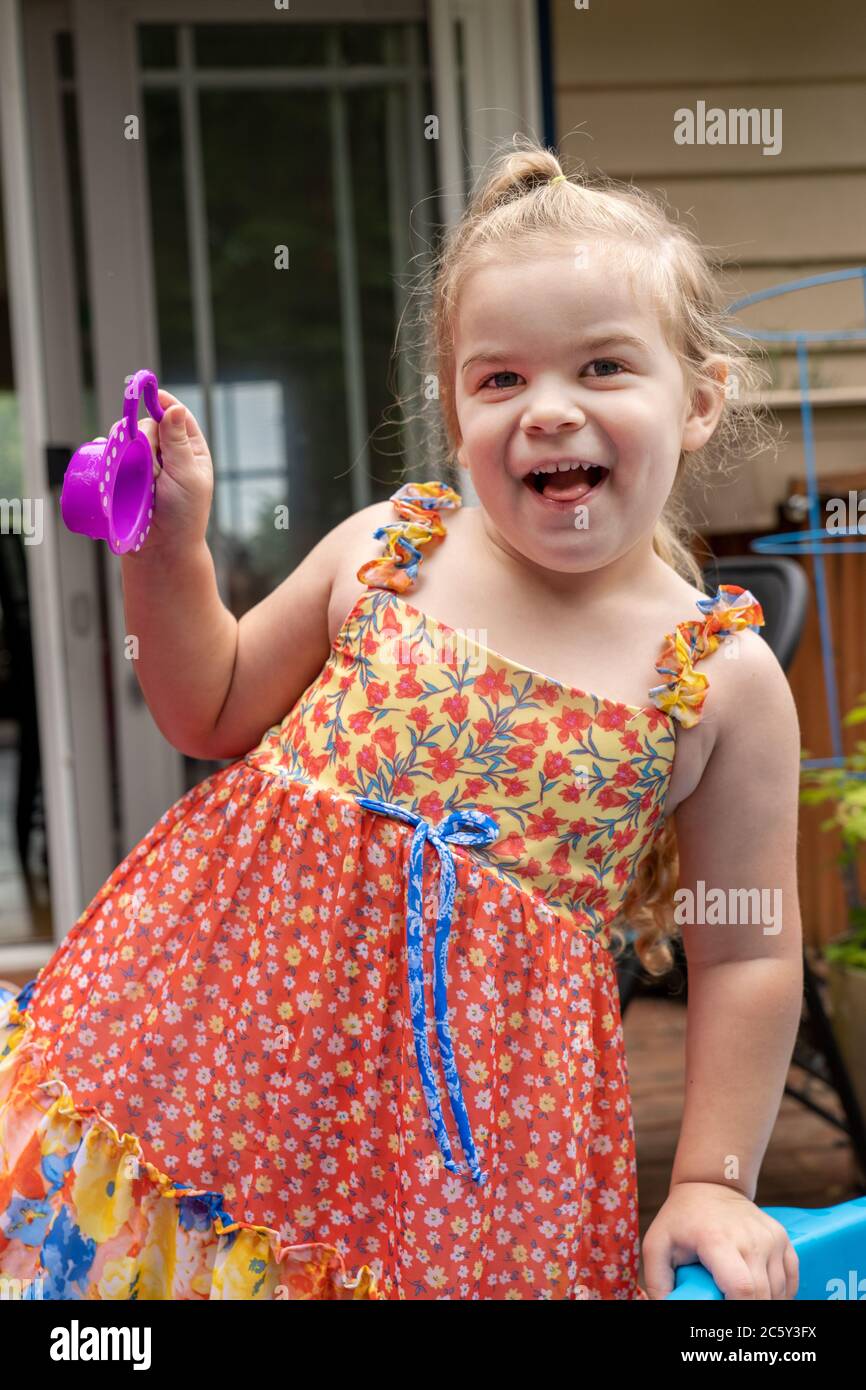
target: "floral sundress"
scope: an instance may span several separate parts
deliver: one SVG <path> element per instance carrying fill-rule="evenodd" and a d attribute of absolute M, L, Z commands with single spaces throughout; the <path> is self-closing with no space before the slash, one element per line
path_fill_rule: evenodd
<path fill-rule="evenodd" d="M 637 708 L 560 684 L 424 614 L 405 599 L 423 557 L 446 538 L 440 513 L 461 503 L 450 487 L 435 481 L 405 485 L 392 498 L 399 521 L 373 533 L 387 548 L 358 572 L 368 585 L 345 620 L 321 673 L 254 750 L 185 793 L 120 863 L 37 976 L 16 995 L 0 994 L 0 1273 L 26 1296 L 62 1299 L 641 1299 L 634 1137 L 615 968 L 605 933 L 663 822 L 678 726 L 700 719 L 708 682 L 693 666 L 733 633 L 764 621 L 750 593 L 725 584 L 664 642 L 646 707 Z"/>

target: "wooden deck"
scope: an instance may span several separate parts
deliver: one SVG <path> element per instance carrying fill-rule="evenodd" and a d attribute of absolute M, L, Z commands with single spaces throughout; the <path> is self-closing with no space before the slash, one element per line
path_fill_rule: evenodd
<path fill-rule="evenodd" d="M 646 1230 L 667 1195 L 680 1126 L 683 1100 L 686 1009 L 682 1003 L 656 995 L 637 995 L 627 1007 L 624 1022 L 628 1067 L 636 1134 L 641 1236 Z M 847 1136 L 791 1097 L 784 1096 L 761 1170 L 755 1200 L 759 1206 L 775 1205 L 813 1207 L 830 1206 L 864 1194 Z M 832 1093 L 814 1078 L 810 1082 L 816 1100 L 833 1108 Z M 803 1072 L 792 1067 L 790 1076 L 795 1085 L 802 1086 Z"/>

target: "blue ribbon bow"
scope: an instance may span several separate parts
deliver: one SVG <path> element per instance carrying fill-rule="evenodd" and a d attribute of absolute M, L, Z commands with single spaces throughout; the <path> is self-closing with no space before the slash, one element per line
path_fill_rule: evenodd
<path fill-rule="evenodd" d="M 407 931 L 409 987 L 416 1055 L 424 1094 L 436 1139 L 448 1170 L 459 1174 L 444 1121 L 440 1096 L 430 1056 L 423 978 L 423 847 L 426 839 L 435 847 L 440 859 L 440 882 L 433 969 L 435 1022 L 441 1059 L 451 1107 L 473 1180 L 482 1186 L 489 1176 L 481 1171 L 465 1105 L 447 1018 L 448 1003 L 444 977 L 456 879 L 450 843 L 486 845 L 499 838 L 499 826 L 492 817 L 471 810 L 453 811 L 438 827 L 401 805 L 368 797 L 357 797 L 358 804 L 381 814 L 393 815 L 415 827 L 410 852 L 407 888 Z"/>

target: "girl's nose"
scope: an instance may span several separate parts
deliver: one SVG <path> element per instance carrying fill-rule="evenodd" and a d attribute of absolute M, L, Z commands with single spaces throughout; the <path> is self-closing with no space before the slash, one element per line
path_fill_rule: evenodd
<path fill-rule="evenodd" d="M 579 429 L 586 423 L 586 415 L 573 399 L 569 399 L 568 394 L 548 392 L 539 395 L 525 407 L 521 420 L 521 426 L 528 434 L 542 434 Z"/>

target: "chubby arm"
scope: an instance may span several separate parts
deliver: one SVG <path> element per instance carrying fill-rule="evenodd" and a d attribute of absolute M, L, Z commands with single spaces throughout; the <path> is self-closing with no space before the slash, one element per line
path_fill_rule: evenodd
<path fill-rule="evenodd" d="M 321 670 L 330 652 L 328 611 L 333 583 L 342 561 L 360 535 L 367 539 L 392 511 L 390 504 L 378 502 L 353 514 L 328 532 L 275 590 L 241 617 L 238 623 L 234 661 L 230 679 L 203 756 L 219 759 L 240 757 L 256 746 L 264 732 L 282 719 Z"/>
<path fill-rule="evenodd" d="M 719 733 L 699 786 L 675 812 L 680 867 L 679 888 L 691 891 L 692 901 L 680 894 L 681 914 L 701 915 L 701 890 L 721 889 L 729 920 L 736 913 L 739 923 L 686 920 L 681 927 L 689 974 L 684 1117 L 672 1175 L 672 1185 L 688 1181 L 725 1183 L 753 1199 L 759 1171 L 779 1107 L 799 1022 L 802 996 L 802 939 L 796 868 L 800 733 L 792 692 L 775 657 L 762 638 L 749 632 L 737 635 L 737 656 L 729 661 L 717 652 L 709 699 L 719 696 Z M 708 902 L 702 915 L 712 920 L 713 910 Z"/>
<path fill-rule="evenodd" d="M 799 1022 L 802 997 L 802 951 L 796 868 L 800 735 L 794 700 L 774 653 L 756 633 L 738 633 L 739 652 L 729 662 L 720 650 L 708 670 L 719 723 L 715 744 L 698 787 L 675 811 L 680 869 L 678 903 L 689 974 L 684 1112 L 667 1199 L 647 1232 L 642 1248 L 649 1297 L 663 1297 L 673 1288 L 675 1267 L 697 1261 L 706 1267 L 726 1297 L 743 1299 L 792 1298 L 797 1289 L 797 1259 L 783 1226 L 753 1204 L 759 1171 L 778 1111 Z M 709 896 L 715 888 L 727 907 L 727 924 L 714 923 Z"/>

